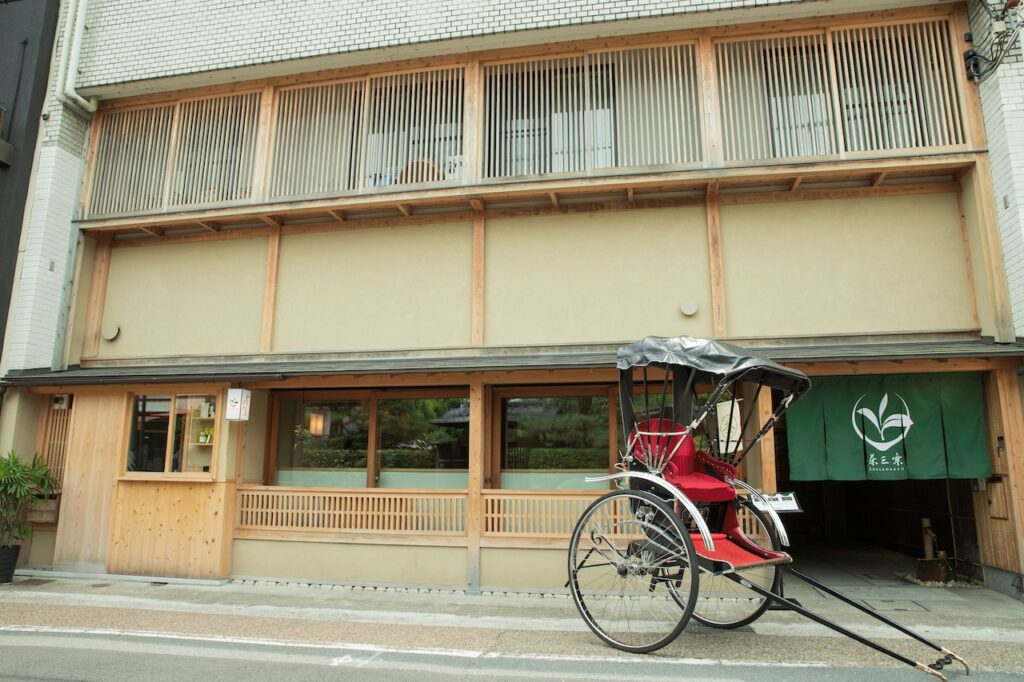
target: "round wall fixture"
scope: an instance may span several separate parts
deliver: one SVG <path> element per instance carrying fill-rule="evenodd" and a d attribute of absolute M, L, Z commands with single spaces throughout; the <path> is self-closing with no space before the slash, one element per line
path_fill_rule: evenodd
<path fill-rule="evenodd" d="M 119 336 L 120 328 L 116 322 L 105 322 L 102 327 L 101 332 L 103 339 L 109 342 L 114 341 Z"/>
<path fill-rule="evenodd" d="M 692 317 L 699 311 L 699 307 L 696 301 L 687 299 L 681 302 L 680 307 L 680 312 L 687 317 Z"/>

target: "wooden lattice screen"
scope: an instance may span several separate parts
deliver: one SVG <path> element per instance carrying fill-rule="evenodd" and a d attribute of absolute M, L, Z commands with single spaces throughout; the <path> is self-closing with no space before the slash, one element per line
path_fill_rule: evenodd
<path fill-rule="evenodd" d="M 68 437 L 73 405 L 69 405 L 67 409 L 55 409 L 51 403 L 46 413 L 40 450 L 40 454 L 58 480 L 60 486 L 62 486 L 68 442 Z"/>

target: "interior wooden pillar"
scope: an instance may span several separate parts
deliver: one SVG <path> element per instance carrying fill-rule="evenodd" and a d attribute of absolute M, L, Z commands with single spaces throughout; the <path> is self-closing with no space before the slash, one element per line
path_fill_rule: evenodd
<path fill-rule="evenodd" d="M 269 352 L 272 348 L 275 317 L 276 297 L 281 231 L 280 225 L 272 225 L 270 229 L 268 242 L 266 276 L 263 306 L 260 348 L 261 352 Z"/>
<path fill-rule="evenodd" d="M 472 590 L 478 590 L 480 586 L 480 541 L 482 533 L 483 517 L 484 459 L 486 455 L 486 433 L 485 426 L 486 408 L 486 388 L 482 381 L 474 380 L 470 385 L 469 410 L 469 445 L 468 484 L 466 514 L 467 548 L 467 571 L 468 587 Z"/>
<path fill-rule="evenodd" d="M 87 308 L 85 332 L 82 354 L 83 357 L 95 357 L 99 351 L 101 330 L 109 275 L 111 256 L 111 234 L 98 234 L 95 238 L 97 242 Z"/>
<path fill-rule="evenodd" d="M 1007 475 L 1005 482 L 1016 551 L 1016 573 L 1024 573 L 1024 407 L 1022 403 L 1020 386 L 1016 370 L 1012 368 L 994 370 L 993 375 L 996 386 L 1005 446 Z"/>
<path fill-rule="evenodd" d="M 759 489 L 767 493 L 777 492 L 776 458 L 774 428 L 763 436 L 759 443 L 760 484 Z M 772 404 L 772 390 L 766 387 L 759 394 L 756 408 L 758 412 L 757 424 L 754 428 L 759 428 L 770 420 L 774 412 Z"/>

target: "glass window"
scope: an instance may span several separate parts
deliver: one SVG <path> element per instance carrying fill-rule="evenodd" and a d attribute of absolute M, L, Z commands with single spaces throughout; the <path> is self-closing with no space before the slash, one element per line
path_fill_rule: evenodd
<path fill-rule="evenodd" d="M 609 468 L 609 406 L 607 396 L 573 396 L 569 397 L 513 397 L 502 400 L 501 488 L 510 489 L 605 489 L 607 482 L 585 483 L 584 476 L 606 474 Z"/>
<path fill-rule="evenodd" d="M 141 395 L 134 398 L 126 468 L 128 472 L 174 473 L 211 472 L 215 440 L 217 396 L 213 394 L 190 395 Z"/>
<path fill-rule="evenodd" d="M 378 401 L 378 484 L 382 487 L 423 488 L 450 488 L 463 489 L 467 487 L 469 410 L 468 400 L 461 398 L 434 398 L 430 399 L 383 399 Z"/>
<path fill-rule="evenodd" d="M 279 404 L 279 424 L 277 440 L 277 484 L 282 485 L 336 487 L 365 487 L 369 436 L 369 402 L 356 400 L 312 401 L 282 399 Z"/>

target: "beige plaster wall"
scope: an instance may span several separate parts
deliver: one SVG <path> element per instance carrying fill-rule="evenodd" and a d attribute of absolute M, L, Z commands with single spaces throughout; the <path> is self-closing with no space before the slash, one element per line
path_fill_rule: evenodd
<path fill-rule="evenodd" d="M 26 553 L 24 545 L 22 554 L 19 558 L 19 564 L 29 568 L 50 568 L 53 563 L 56 535 L 56 530 L 34 530 L 29 541 L 29 545 Z"/>
<path fill-rule="evenodd" d="M 372 544 L 346 544 L 338 543 L 235 539 L 233 546 L 231 576 L 238 577 L 290 578 L 339 582 L 386 583 L 454 586 L 467 584 L 467 564 L 466 547 L 407 546 Z"/>
<path fill-rule="evenodd" d="M 267 239 L 256 238 L 143 247 L 115 248 L 112 252 L 106 302 L 103 320 L 120 324 L 120 335 L 112 343 L 101 339 L 99 357 L 123 357 L 258 352 L 259 348 L 266 265 Z"/>
<path fill-rule="evenodd" d="M 523 548 L 481 548 L 481 588 L 537 589 L 563 589 L 567 578 L 567 550 L 563 548 L 555 549 Z"/>
<path fill-rule="evenodd" d="M 952 194 L 722 206 L 721 218 L 728 335 L 736 337 L 956 330 L 975 328 L 956 198 Z"/>
<path fill-rule="evenodd" d="M 273 350 L 278 351 L 334 351 L 462 346 L 470 344 L 472 241 L 472 225 L 461 223 L 367 229 L 285 236 L 281 244 Z"/>
<path fill-rule="evenodd" d="M 46 408 L 49 397 L 31 394 L 25 389 L 10 389 L 1 397 L 0 414 L 0 456 L 6 456 L 12 449 L 20 456 L 30 459 L 36 452 L 36 438 L 40 418 Z"/>
<path fill-rule="evenodd" d="M 705 213 L 701 206 L 650 210 L 621 211 L 488 220 L 486 232 L 485 342 L 490 345 L 634 340 L 645 335 L 708 335 L 712 332 Z M 681 315 L 680 302 L 689 299 L 697 303 L 699 310 L 692 319 Z"/>
<path fill-rule="evenodd" d="M 263 483 L 264 464 L 269 416 L 269 392 L 265 391 L 253 390 L 251 396 L 249 421 L 245 423 L 244 444 L 242 466 L 242 482 L 251 483 Z"/>

